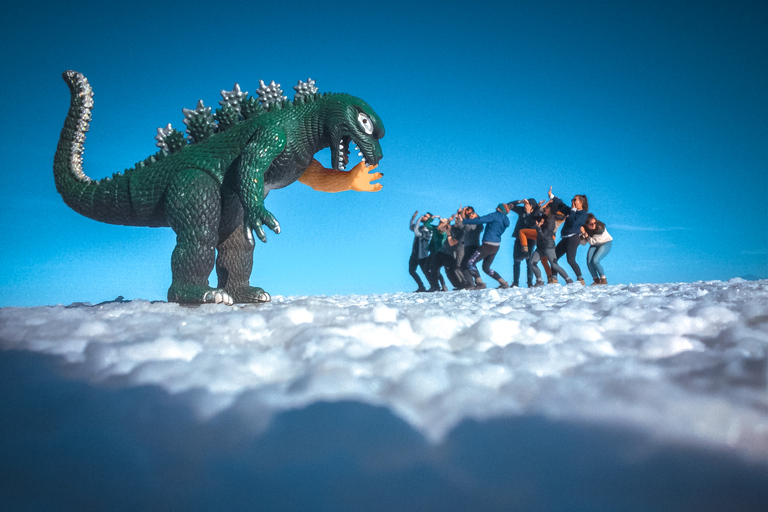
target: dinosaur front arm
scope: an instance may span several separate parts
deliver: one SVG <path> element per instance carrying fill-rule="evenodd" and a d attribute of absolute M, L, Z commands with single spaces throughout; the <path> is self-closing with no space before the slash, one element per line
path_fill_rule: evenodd
<path fill-rule="evenodd" d="M 238 172 L 240 189 L 239 193 L 244 210 L 246 229 L 253 230 L 262 242 L 266 242 L 266 238 L 263 228 L 264 224 L 276 233 L 280 233 L 280 226 L 273 214 L 264 207 L 264 175 L 275 157 L 281 153 L 285 146 L 285 134 L 281 132 L 263 129 L 253 135 L 253 141 L 248 144 L 242 152 Z"/>
<path fill-rule="evenodd" d="M 325 168 L 314 158 L 298 181 L 318 191 L 332 193 L 350 190 L 372 192 L 376 192 L 382 189 L 382 184 L 378 183 L 374 184 L 370 182 L 381 178 L 384 174 L 377 172 L 371 173 L 378 165 L 368 166 L 365 162 L 361 162 L 349 171 L 340 171 Z"/>

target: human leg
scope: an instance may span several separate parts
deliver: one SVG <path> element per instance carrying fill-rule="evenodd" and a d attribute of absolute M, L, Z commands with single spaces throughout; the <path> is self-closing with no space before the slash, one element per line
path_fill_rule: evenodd
<path fill-rule="evenodd" d="M 428 257 L 424 258 L 418 259 L 418 264 L 428 283 L 431 285 L 431 277 L 430 261 Z"/>
<path fill-rule="evenodd" d="M 479 247 L 472 252 L 472 253 L 467 262 L 467 271 L 474 280 L 475 283 L 474 288 L 485 288 L 485 284 L 482 280 L 480 276 L 479 272 L 476 267 L 476 263 L 481 260 L 482 253 Z"/>
<path fill-rule="evenodd" d="M 541 255 L 539 251 L 535 251 L 531 257 L 528 261 L 529 267 L 535 276 L 536 278 L 536 285 L 538 286 L 542 281 L 542 276 L 537 264 L 541 259 Z"/>
<path fill-rule="evenodd" d="M 594 279 L 599 281 L 600 274 L 594 264 L 593 259 L 595 254 L 597 250 L 597 246 L 590 246 L 588 250 L 586 260 L 588 269 L 591 275 Z"/>
<path fill-rule="evenodd" d="M 519 287 L 519 280 L 521 268 L 521 263 L 524 258 L 522 251 L 522 245 L 520 241 L 516 238 L 514 242 L 513 249 L 513 280 L 512 287 Z"/>
<path fill-rule="evenodd" d="M 435 253 L 429 255 L 426 259 L 425 267 L 427 268 L 427 278 L 430 285 L 428 291 L 432 292 L 440 290 L 440 280 L 441 276 L 437 267 L 437 259 Z"/>
<path fill-rule="evenodd" d="M 593 254 L 592 263 L 598 275 L 601 279 L 605 277 L 605 272 L 600 262 L 610 252 L 612 245 L 612 241 L 610 241 L 605 243 L 598 246 Z"/>
<path fill-rule="evenodd" d="M 419 260 L 418 256 L 419 248 L 419 239 L 415 237 L 412 246 L 412 250 L 409 261 L 409 273 L 416 282 L 418 286 L 417 291 L 425 291 L 426 289 L 421 278 L 417 273 L 417 269 L 419 265 Z"/>
<path fill-rule="evenodd" d="M 553 275 L 549 260 L 544 253 L 544 251 L 541 251 L 540 254 L 542 266 L 547 276 L 547 282 L 552 284 Z M 553 278 L 556 280 L 556 277 Z"/>
<path fill-rule="evenodd" d="M 563 275 L 565 271 L 559 266 L 558 261 L 567 251 L 568 238 L 562 238 L 553 251 L 549 250 L 547 252 L 547 259 L 549 260 L 552 270 L 553 282 L 556 278 L 555 273 L 559 274 L 565 278 L 567 283 L 570 279 L 567 274 Z"/>
<path fill-rule="evenodd" d="M 534 269 L 536 265 L 531 263 L 534 254 L 536 254 L 536 241 L 529 238 L 529 255 L 526 261 L 527 277 L 527 281 L 528 287 L 533 287 L 533 279 L 535 274 Z M 536 279 L 540 279 L 540 272 L 538 278 Z"/>
<path fill-rule="evenodd" d="M 577 251 L 580 246 L 580 241 L 578 236 L 574 235 L 566 239 L 567 243 L 566 250 L 568 264 L 572 268 L 576 275 L 577 280 L 583 281 L 583 278 L 580 267 L 576 260 Z"/>
<path fill-rule="evenodd" d="M 495 271 L 491 267 L 494 259 L 499 250 L 499 246 L 495 245 L 483 244 L 480 249 L 482 254 L 483 264 L 483 271 L 488 275 L 499 282 L 501 288 L 508 288 L 509 284 Z"/>
<path fill-rule="evenodd" d="M 566 283 L 572 282 L 568 275 L 562 267 L 558 264 L 555 252 L 555 249 L 545 249 L 545 254 L 550 263 L 552 274 L 554 280 L 552 284 L 557 283 L 556 278 L 556 273 L 558 274 L 566 280 Z"/>

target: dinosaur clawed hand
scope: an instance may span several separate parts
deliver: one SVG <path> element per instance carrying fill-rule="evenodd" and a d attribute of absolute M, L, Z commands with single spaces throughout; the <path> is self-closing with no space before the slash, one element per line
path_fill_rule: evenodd
<path fill-rule="evenodd" d="M 371 171 L 377 168 L 379 164 L 370 166 L 363 160 L 349 171 L 351 180 L 351 189 L 355 191 L 376 192 L 382 189 L 382 183 L 370 183 L 383 177 L 383 174 L 379 172 L 371 173 Z"/>
<path fill-rule="evenodd" d="M 272 213 L 261 206 L 249 213 L 247 225 L 248 225 L 249 229 L 256 233 L 257 237 L 263 242 L 268 242 L 263 227 L 265 225 L 277 234 L 280 234 L 280 227 L 278 222 Z"/>

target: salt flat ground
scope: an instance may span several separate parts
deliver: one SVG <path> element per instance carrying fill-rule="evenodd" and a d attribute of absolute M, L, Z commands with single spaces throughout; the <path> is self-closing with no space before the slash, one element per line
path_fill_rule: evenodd
<path fill-rule="evenodd" d="M 0 426 L 0 505 L 15 510 L 240 510 L 763 510 L 768 506 L 768 281 L 728 281 L 583 287 L 579 285 L 447 293 L 275 298 L 270 304 L 190 307 L 141 301 L 102 304 L 0 309 L 0 392 L 4 411 Z"/>

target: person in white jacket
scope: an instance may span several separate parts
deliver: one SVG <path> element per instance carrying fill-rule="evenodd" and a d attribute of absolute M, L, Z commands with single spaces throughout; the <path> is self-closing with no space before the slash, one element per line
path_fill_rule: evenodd
<path fill-rule="evenodd" d="M 587 267 L 594 280 L 593 285 L 603 285 L 607 284 L 607 279 L 603 268 L 600 262 L 610 251 L 612 246 L 612 238 L 606 228 L 604 223 L 596 219 L 594 215 L 590 213 L 587 217 L 586 223 L 581 228 L 582 235 L 581 245 L 589 243 L 590 247 L 587 254 Z"/>

